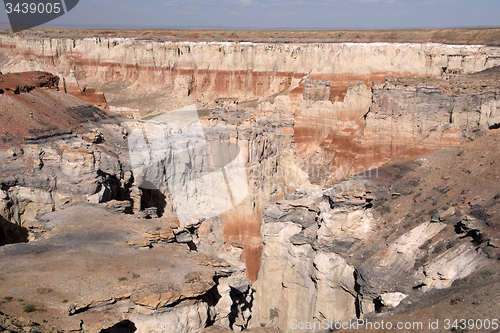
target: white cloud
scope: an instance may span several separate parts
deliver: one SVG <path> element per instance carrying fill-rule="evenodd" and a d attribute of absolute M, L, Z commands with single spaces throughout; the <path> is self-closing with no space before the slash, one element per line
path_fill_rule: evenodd
<path fill-rule="evenodd" d="M 227 6 L 236 5 L 240 5 L 249 6 L 254 4 L 254 0 L 183 0 L 185 1 L 177 0 L 170 0 L 164 3 L 165 6 L 192 5 L 223 5 Z"/>
<path fill-rule="evenodd" d="M 176 0 L 171 0 L 166 2 L 162 5 L 167 6 L 176 6 L 182 3 L 180 2 L 182 1 Z"/>
<path fill-rule="evenodd" d="M 295 0 L 272 0 L 272 5 L 277 6 L 284 6 L 303 5 L 318 5 L 319 3 L 313 1 L 309 1 Z"/>

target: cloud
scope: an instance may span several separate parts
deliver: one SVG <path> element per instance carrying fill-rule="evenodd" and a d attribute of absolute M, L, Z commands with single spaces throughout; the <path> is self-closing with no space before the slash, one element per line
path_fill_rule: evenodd
<path fill-rule="evenodd" d="M 177 0 L 171 0 L 166 2 L 162 5 L 167 6 L 177 6 L 182 3 L 180 2 L 182 1 Z"/>
<path fill-rule="evenodd" d="M 193 5 L 222 5 L 226 6 L 237 5 L 249 6 L 254 4 L 254 0 L 183 0 L 185 1 L 177 0 L 170 0 L 166 2 L 162 5 L 169 6 L 175 6 L 184 5 L 188 6 Z"/>
<path fill-rule="evenodd" d="M 379 4 L 383 5 L 384 4 L 393 4 L 398 3 L 399 0 L 323 0 L 322 4 L 329 5 L 341 5 L 348 6 L 346 5 L 367 4 L 371 4 L 375 5 Z M 453 0 L 443 0 L 446 1 L 455 1 Z"/>
<path fill-rule="evenodd" d="M 272 4 L 270 5 L 277 6 L 287 6 L 306 5 L 317 5 L 320 3 L 312 1 L 311 1 L 293 0 L 272 0 Z"/>

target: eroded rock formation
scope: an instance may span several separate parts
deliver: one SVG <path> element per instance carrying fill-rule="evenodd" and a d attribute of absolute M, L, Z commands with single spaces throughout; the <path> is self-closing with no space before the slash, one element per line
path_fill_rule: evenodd
<path fill-rule="evenodd" d="M 54 314 L 54 324 L 63 327 L 77 327 L 83 319 L 85 329 L 98 331 L 121 320 L 121 307 L 123 302 L 131 302 L 140 309 L 126 317 L 142 331 L 180 325 L 186 332 L 212 325 L 239 330 L 246 328 L 250 319 L 253 297 L 250 280 L 255 280 L 260 266 L 261 241 L 260 226 L 265 202 L 278 199 L 306 180 L 307 175 L 295 165 L 292 119 L 280 113 L 261 112 L 256 120 L 254 114 L 220 109 L 199 113 L 206 141 L 216 143 L 224 142 L 237 145 L 241 151 L 244 171 L 248 171 L 248 196 L 242 204 L 218 217 L 180 226 L 169 189 L 139 188 L 130 165 L 128 138 L 131 132 L 142 124 L 117 117 L 93 107 L 62 92 L 38 88 L 11 96 L 12 100 L 19 103 L 35 94 L 51 97 L 59 101 L 57 112 L 64 116 L 58 119 L 45 118 L 41 125 L 48 129 L 58 129 L 45 135 L 26 138 L 23 134 L 32 132 L 40 124 L 11 120 L 1 137 L 6 138 L 8 129 L 18 129 L 7 143 L 9 148 L 2 149 L 1 190 L 2 244 L 24 241 L 32 240 L 27 246 L 49 247 L 62 244 L 58 240 L 80 232 L 71 228 L 90 211 L 96 220 L 82 221 L 88 230 L 97 229 L 91 235 L 103 234 L 103 251 L 119 252 L 105 235 L 118 232 L 116 242 L 135 248 L 146 249 L 171 243 L 182 244 L 178 246 L 180 256 L 195 252 L 203 253 L 209 258 L 224 257 L 229 265 L 225 274 L 201 274 L 204 280 L 211 281 L 206 288 L 186 297 L 175 285 L 166 289 L 159 281 L 152 294 L 140 282 L 137 290 L 144 293 L 135 298 L 101 293 L 102 286 L 87 284 L 87 299 L 74 295 L 75 307 L 70 310 L 68 321 L 58 321 L 56 317 L 67 315 L 62 307 L 60 315 Z M 120 229 L 114 231 L 97 228 L 104 220 L 125 222 L 142 221 L 146 218 L 156 221 L 159 230 L 146 232 L 147 235 L 129 238 L 128 226 L 110 222 Z M 93 248 L 93 237 L 84 236 L 79 241 L 83 257 L 87 247 Z M 109 311 L 109 322 L 90 319 L 88 315 L 96 312 Z M 23 110 L 37 119 L 46 115 L 47 110 L 39 107 Z M 150 270 L 148 260 L 157 256 L 156 251 L 140 252 L 146 270 Z M 65 234 L 53 238 L 53 228 L 46 225 L 60 220 L 59 230 Z M 15 248 L 4 253 L 4 257 L 16 260 Z M 14 116 L 17 109 L 9 107 L 5 116 Z M 110 275 L 99 266 L 95 268 L 96 274 Z M 25 268 L 10 265 L 14 274 Z M 80 202 L 88 202 L 90 206 L 72 206 Z M 119 217 L 122 213 L 135 214 L 135 217 Z M 163 234 L 160 230 L 162 224 L 169 229 Z M 174 227 L 168 227 L 170 221 L 178 221 Z M 9 294 L 7 284 L 2 293 Z M 177 313 L 170 308 L 179 305 Z M 23 295 L 32 291 L 22 290 Z M 200 156 L 192 156 L 192 162 Z"/>
<path fill-rule="evenodd" d="M 1 35 L 2 72 L 36 69 L 54 72 L 57 76 L 41 73 L 50 84 L 4 91 L 2 102 L 2 133 L 0 210 L 4 243 L 26 241 L 28 234 L 32 242 L 0 250 L 11 263 L 18 248 L 29 260 L 38 249 L 73 250 L 76 257 L 103 247 L 103 253 L 137 255 L 137 266 L 149 279 L 135 278 L 128 261 L 117 258 L 112 264 L 123 264 L 121 268 L 94 267 L 95 276 L 76 286 L 70 277 L 63 284 L 40 288 L 82 290 L 81 294 L 71 294 L 73 306 L 69 310 L 52 300 L 36 295 L 29 299 L 53 305 L 55 319 L 62 311 L 71 317 L 64 326 L 96 332 L 114 325 L 133 325 L 145 332 L 176 325 L 186 332 L 214 325 L 237 331 L 262 325 L 288 330 L 290 320 L 347 320 L 370 315 L 421 297 L 423 292 L 441 289 L 496 260 L 497 238 L 494 230 L 496 206 L 493 190 L 483 195 L 467 185 L 479 183 L 474 170 L 487 170 L 486 184 L 497 182 L 494 156 L 475 156 L 468 161 L 481 161 L 474 169 L 459 161 L 437 179 L 422 176 L 439 174 L 434 169 L 439 162 L 441 170 L 462 151 L 445 150 L 447 158 L 427 157 L 379 171 L 374 168 L 388 162 L 402 160 L 477 139 L 499 126 L 498 72 L 500 49 L 495 47 L 430 44 L 325 44 L 175 43 L 127 38 L 44 38 Z M 179 224 L 170 190 L 140 188 L 131 166 L 127 143 L 130 133 L 163 113 L 190 104 L 196 104 L 206 142 L 237 145 L 247 172 L 249 195 L 237 206 L 221 215 L 187 224 Z M 493 136 L 484 138 L 463 151 L 496 151 Z M 108 99 L 83 98 L 91 86 L 103 90 Z M 82 100 L 132 116 L 134 120 L 125 119 L 86 104 Z M 184 280 L 167 283 L 161 279 L 177 267 Z M 74 235 L 84 250 L 78 251 L 61 239 Z M 160 273 L 151 272 L 156 254 L 162 258 Z M 187 156 L 186 166 L 210 156 Z M 31 285 L 13 296 L 35 295 Z M 83 224 L 96 231 L 86 244 L 82 239 L 89 232 Z M 86 218 L 84 210 L 95 211 L 95 221 Z M 21 268 L 13 264 L 8 273 L 14 277 Z M 335 183 L 358 172 L 362 176 Z M 211 262 L 199 267 L 201 256 Z M 116 221 L 116 226 L 106 225 L 105 219 Z M 74 222 L 62 218 L 72 212 Z M 55 221 L 62 223 L 58 228 L 49 227 Z M 107 291 L 96 292 L 94 283 Z M 125 271 L 131 276 L 114 276 Z M 55 91 L 58 76 L 60 91 Z"/>
<path fill-rule="evenodd" d="M 46 38 L 1 36 L 0 47 L 6 58 L 2 69 L 9 71 L 41 69 L 55 73 L 68 82 L 78 81 L 78 87 L 92 86 L 104 90 L 111 109 L 136 118 L 147 117 L 191 104 L 197 104 L 199 109 L 214 108 L 219 100 L 233 100 L 241 106 L 271 111 L 284 111 L 294 115 L 294 134 L 299 162 L 314 183 L 328 185 L 349 175 L 378 166 L 391 159 L 405 154 L 414 155 L 452 146 L 462 142 L 461 127 L 479 127 L 483 130 L 487 122 L 458 115 L 464 112 L 473 114 L 475 109 L 488 108 L 496 96 L 468 96 L 466 91 L 461 92 L 462 97 L 453 97 L 454 92 L 444 92 L 430 82 L 399 83 L 391 81 L 371 84 L 389 77 L 432 78 L 477 72 L 500 64 L 498 47 L 448 45 L 433 43 L 418 44 L 374 43 L 326 43 L 310 44 L 220 43 L 191 42 L 177 43 L 129 38 Z M 425 114 L 426 121 L 416 121 L 416 111 L 421 119 Z M 323 177 L 327 172 L 334 177 Z"/>
<path fill-rule="evenodd" d="M 458 280 L 497 262 L 499 258 L 497 225 L 499 204 L 498 187 L 499 171 L 496 165 L 500 133 L 497 131 L 472 143 L 444 150 L 400 164 L 386 166 L 376 172 L 360 174 L 338 183 L 331 189 L 324 191 L 297 192 L 278 202 L 267 206 L 262 230 L 264 243 L 263 262 L 255 288 L 253 324 L 279 328 L 286 332 L 293 331 L 292 321 L 304 323 L 329 321 L 344 323 L 352 319 L 369 317 L 375 320 L 377 316 L 401 304 L 409 305 L 436 289 L 450 288 Z"/>

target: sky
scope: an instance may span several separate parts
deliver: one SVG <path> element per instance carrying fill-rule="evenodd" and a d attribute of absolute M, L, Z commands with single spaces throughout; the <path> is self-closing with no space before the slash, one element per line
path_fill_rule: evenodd
<path fill-rule="evenodd" d="M 215 28 L 238 29 L 388 29 L 413 28 L 500 27 L 500 0 L 137 0 L 80 0 L 79 4 L 68 13 L 47 24 L 51 26 L 62 26 L 71 25 L 81 27 L 126 28 Z M 8 22 L 5 10 L 0 10 L 0 22 Z"/>

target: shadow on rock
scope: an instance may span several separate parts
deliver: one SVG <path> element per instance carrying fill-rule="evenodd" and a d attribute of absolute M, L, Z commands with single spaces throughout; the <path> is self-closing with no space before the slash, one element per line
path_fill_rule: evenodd
<path fill-rule="evenodd" d="M 23 243 L 28 243 L 28 230 L 25 228 L 18 225 L 19 224 L 12 223 L 5 219 L 4 217 L 0 216 L 0 247 L 8 244 Z"/>
<path fill-rule="evenodd" d="M 128 320 L 124 320 L 120 322 L 109 328 L 101 330 L 100 333 L 133 333 L 137 331 L 137 329 L 135 325 L 132 321 Z"/>

